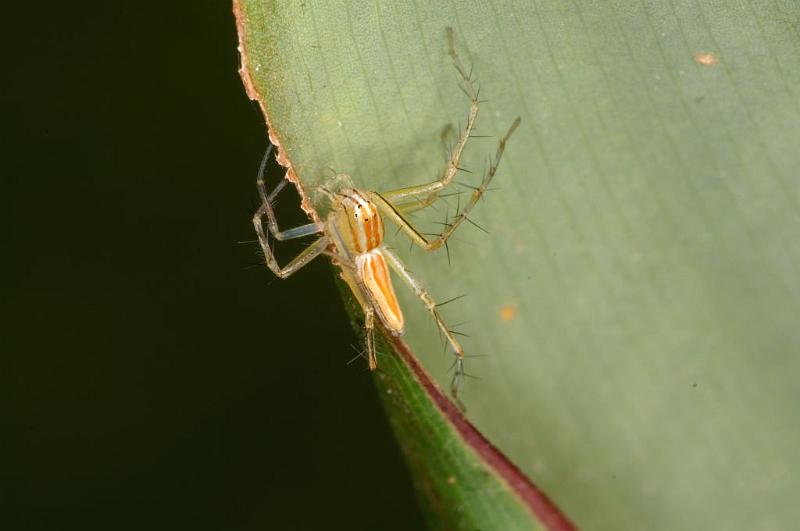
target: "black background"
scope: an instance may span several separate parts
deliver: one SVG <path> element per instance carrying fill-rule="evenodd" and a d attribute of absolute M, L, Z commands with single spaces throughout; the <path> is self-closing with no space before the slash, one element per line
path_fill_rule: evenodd
<path fill-rule="evenodd" d="M 247 98 L 238 75 L 235 27 L 229 1 L 178 2 L 24 3 L 4 12 L 3 150 L 2 193 L 2 378 L 3 428 L 0 443 L 0 529 L 416 529 L 422 526 L 408 478 L 363 360 L 347 365 L 359 340 L 346 320 L 326 259 L 319 260 L 288 280 L 280 281 L 258 263 L 255 243 L 236 244 L 254 238 L 250 219 L 256 204 L 255 173 L 267 140 L 261 113 Z M 282 219 L 288 226 L 303 219 L 291 194 L 280 200 Z"/>

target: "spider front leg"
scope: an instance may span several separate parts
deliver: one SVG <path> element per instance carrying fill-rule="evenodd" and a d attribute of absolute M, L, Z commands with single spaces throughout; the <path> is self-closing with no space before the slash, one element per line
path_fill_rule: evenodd
<path fill-rule="evenodd" d="M 324 224 L 311 223 L 283 231 L 279 229 L 272 204 L 280 191 L 284 188 L 287 182 L 285 179 L 268 195 L 264 180 L 264 174 L 268 158 L 272 150 L 271 144 L 262 160 L 257 180 L 257 186 L 262 202 L 253 217 L 253 222 L 265 259 L 266 264 L 275 275 L 281 278 L 286 278 L 320 254 L 327 248 L 329 241 L 327 236 L 322 236 L 311 244 L 285 266 L 281 267 L 278 263 L 270 246 L 263 224 L 263 218 L 266 217 L 269 232 L 278 240 L 286 240 L 304 237 L 324 231 Z"/>
<path fill-rule="evenodd" d="M 451 384 L 451 393 L 454 399 L 463 410 L 464 408 L 458 397 L 458 391 L 461 380 L 464 375 L 464 351 L 453 332 L 447 325 L 438 310 L 436 303 L 425 288 L 411 273 L 394 253 L 384 247 L 381 251 L 386 257 L 390 266 L 402 279 L 406 284 L 423 303 L 425 307 L 432 316 L 441 332 L 450 345 L 456 357 L 454 366 L 455 370 Z"/>
<path fill-rule="evenodd" d="M 388 197 L 394 197 L 391 192 L 387 194 L 383 194 L 376 192 L 369 192 L 370 199 L 376 204 L 383 214 L 394 221 L 412 240 L 416 244 L 426 250 L 433 250 L 442 247 L 457 228 L 467 219 L 469 214 L 486 191 L 498 168 L 507 142 L 520 123 L 520 118 L 517 118 L 506 133 L 501 139 L 494 159 L 490 165 L 479 186 L 474 188 L 469 201 L 455 218 L 447 224 L 445 228 L 436 238 L 429 240 L 412 225 L 403 215 L 401 208 L 405 213 L 410 210 L 397 205 L 390 201 Z"/>

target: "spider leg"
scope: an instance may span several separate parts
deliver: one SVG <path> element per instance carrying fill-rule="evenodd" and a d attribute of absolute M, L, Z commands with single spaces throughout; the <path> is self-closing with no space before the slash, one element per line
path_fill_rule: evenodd
<path fill-rule="evenodd" d="M 366 338 L 368 361 L 368 366 L 371 371 L 377 369 L 377 358 L 375 350 L 374 337 L 374 310 L 370 307 L 365 307 L 365 321 L 364 326 Z"/>
<path fill-rule="evenodd" d="M 470 101 L 470 107 L 465 125 L 457 142 L 451 152 L 445 171 L 440 179 L 425 184 L 392 190 L 382 194 L 385 199 L 397 207 L 403 206 L 402 210 L 407 212 L 424 208 L 436 201 L 439 192 L 444 188 L 450 185 L 457 172 L 461 170 L 459 166 L 462 155 L 475 124 L 479 108 L 479 91 L 475 86 L 471 71 L 467 70 L 456 53 L 453 36 L 452 29 L 448 28 L 448 43 L 449 51 L 453 64 L 465 86 L 465 93 Z"/>
<path fill-rule="evenodd" d="M 257 187 L 262 203 L 254 217 L 254 223 L 258 217 L 260 225 L 261 219 L 266 216 L 269 231 L 276 240 L 286 240 L 323 232 L 324 228 L 324 224 L 312 223 L 284 231 L 279 229 L 273 206 L 275 199 L 281 190 L 285 187 L 288 182 L 285 177 L 272 192 L 268 194 L 264 180 L 264 176 L 269 156 L 274 148 L 270 144 L 261 162 L 257 179 Z"/>
<path fill-rule="evenodd" d="M 253 223 L 268 267 L 280 278 L 286 278 L 306 264 L 325 250 L 329 242 L 327 236 L 322 236 L 311 244 L 285 266 L 281 267 L 278 263 L 270 246 L 267 235 L 264 229 L 263 218 L 266 217 L 269 232 L 278 240 L 285 240 L 304 237 L 324 231 L 324 224 L 312 223 L 282 231 L 279 230 L 272 204 L 278 194 L 285 186 L 287 182 L 285 179 L 268 195 L 264 181 L 264 174 L 268 158 L 272 150 L 271 144 L 262 160 L 257 180 L 257 186 L 262 202 L 253 217 Z"/>
<path fill-rule="evenodd" d="M 268 243 L 261 221 L 261 209 L 259 209 L 253 219 L 254 224 L 265 259 L 266 264 L 275 275 L 283 279 L 289 276 L 304 266 L 309 262 L 325 251 L 329 243 L 328 236 L 323 236 L 314 241 L 286 265 L 281 267 L 277 261 L 271 248 Z"/>
<path fill-rule="evenodd" d="M 501 139 L 494 159 L 491 163 L 479 186 L 473 188 L 470 199 L 460 212 L 451 222 L 447 223 L 443 231 L 436 237 L 430 240 L 421 233 L 404 217 L 403 213 L 409 211 L 405 209 L 401 213 L 400 208 L 394 204 L 382 194 L 375 192 L 368 192 L 369 197 L 378 207 L 383 214 L 394 221 L 411 239 L 414 243 L 426 250 L 433 250 L 442 247 L 460 224 L 467 220 L 469 214 L 486 191 L 498 168 L 508 140 L 520 123 L 521 119 L 517 118 L 506 133 Z"/>
<path fill-rule="evenodd" d="M 357 273 L 354 257 L 346 246 L 338 227 L 331 223 L 329 235 L 333 250 L 327 253 L 341 268 L 340 276 L 349 287 L 361 307 L 364 314 L 364 326 L 367 351 L 368 366 L 371 371 L 377 369 L 378 364 L 374 338 L 375 318 L 375 311 L 370 300 L 367 289 Z"/>
<path fill-rule="evenodd" d="M 444 337 L 450 345 L 456 357 L 454 365 L 455 370 L 451 384 L 451 394 L 460 407 L 464 409 L 458 398 L 458 392 L 464 373 L 464 352 L 454 333 L 446 324 L 439 311 L 436 303 L 421 282 L 417 280 L 392 251 L 384 247 L 380 250 L 386 257 L 390 266 L 422 302 L 432 316 Z"/>
<path fill-rule="evenodd" d="M 360 306 L 364 314 L 364 324 L 365 338 L 367 353 L 368 366 L 371 371 L 376 370 L 378 366 L 374 337 L 375 319 L 375 311 L 370 302 L 366 294 L 366 289 L 355 273 L 354 266 L 350 263 L 343 263 L 342 266 L 341 278 L 347 283 Z M 344 258 L 340 255 L 334 255 L 334 258 L 340 261 Z"/>

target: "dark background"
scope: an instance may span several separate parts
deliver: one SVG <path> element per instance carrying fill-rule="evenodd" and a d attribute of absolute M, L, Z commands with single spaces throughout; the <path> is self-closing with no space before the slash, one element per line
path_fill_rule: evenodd
<path fill-rule="evenodd" d="M 0 385 L 3 427 L 0 441 L 0 529 L 416 529 L 422 526 L 406 472 L 362 360 L 346 365 L 359 341 L 347 321 L 326 260 L 321 259 L 282 282 L 258 263 L 255 243 L 236 244 L 254 238 L 250 219 L 256 206 L 255 173 L 268 139 L 260 112 L 247 98 L 238 76 L 235 27 L 229 1 L 198 2 L 13 4 L 16 12 L 5 10 L 3 84 L 2 265 Z M 281 200 L 280 212 L 286 225 L 303 220 L 291 194 Z"/>

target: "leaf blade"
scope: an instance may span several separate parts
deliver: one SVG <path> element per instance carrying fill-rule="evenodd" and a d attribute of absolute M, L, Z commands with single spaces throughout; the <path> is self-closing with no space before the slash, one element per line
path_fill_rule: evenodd
<path fill-rule="evenodd" d="M 443 29 L 453 25 L 464 57 L 474 65 L 488 100 L 479 117 L 480 134 L 498 135 L 520 113 L 524 120 L 496 182 L 500 188 L 476 212 L 476 221 L 492 233 L 490 237 L 460 230 L 451 246 L 452 268 L 444 256 L 405 252 L 406 242 L 396 241 L 398 251 L 441 301 L 468 291 L 470 303 L 447 305 L 447 317 L 471 322 L 468 352 L 494 355 L 471 363 L 482 378 L 465 397 L 473 420 L 582 524 L 613 528 L 737 527 L 743 521 L 774 528 L 800 517 L 791 500 L 800 485 L 784 471 L 800 438 L 792 375 L 798 372 L 798 241 L 798 92 L 800 71 L 797 6 L 789 2 L 724 4 L 607 2 L 601 5 L 541 1 L 533 3 L 463 2 L 455 9 L 420 6 L 321 6 L 277 16 L 298 25 L 281 36 L 293 87 L 274 86 L 306 115 L 276 117 L 291 138 L 286 147 L 310 183 L 324 178 L 323 164 L 351 174 L 361 186 L 383 190 L 433 179 L 442 164 L 441 127 L 462 119 L 466 107 L 448 65 Z M 446 379 L 450 359 L 442 358 L 436 334 L 412 297 L 405 297 L 410 343 L 439 381 Z M 493 148 L 491 139 L 475 140 L 466 168 L 476 171 Z M 713 54 L 717 62 L 698 62 L 699 53 Z"/>

